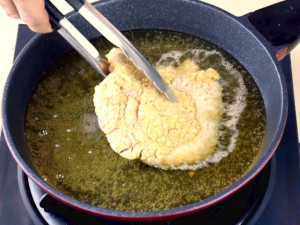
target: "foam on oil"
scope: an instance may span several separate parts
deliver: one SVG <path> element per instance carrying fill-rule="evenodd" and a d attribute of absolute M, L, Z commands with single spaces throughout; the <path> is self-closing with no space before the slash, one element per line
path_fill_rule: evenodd
<path fill-rule="evenodd" d="M 234 88 L 235 94 L 230 97 L 234 100 L 229 103 L 227 102 L 223 102 L 223 118 L 219 124 L 219 136 L 224 136 L 228 131 L 232 132 L 226 143 L 218 142 L 215 152 L 204 160 L 197 163 L 193 165 L 183 165 L 178 169 L 187 169 L 194 170 L 202 168 L 209 165 L 211 163 L 218 163 L 221 159 L 225 157 L 235 149 L 237 139 L 239 135 L 239 131 L 237 127 L 240 117 L 246 106 L 246 101 L 247 89 L 244 82 L 242 77 L 240 76 L 240 72 L 233 68 L 232 64 L 224 58 L 221 52 L 215 50 L 197 49 L 189 49 L 185 51 L 180 51 L 176 50 L 163 54 L 160 58 L 155 64 L 156 67 L 171 66 L 175 66 L 179 64 L 186 59 L 188 59 L 195 62 L 199 65 L 209 57 L 213 55 L 218 55 L 220 58 L 220 64 L 226 68 L 235 77 L 237 84 Z M 230 82 L 221 81 L 223 88 L 229 88 Z"/>

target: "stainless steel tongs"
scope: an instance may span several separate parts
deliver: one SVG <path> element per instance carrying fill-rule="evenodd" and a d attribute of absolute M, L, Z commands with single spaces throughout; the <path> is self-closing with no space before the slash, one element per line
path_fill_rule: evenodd
<path fill-rule="evenodd" d="M 136 67 L 142 70 L 145 74 L 154 84 L 157 88 L 165 94 L 170 101 L 177 102 L 177 98 L 169 85 L 163 79 L 155 69 L 143 56 L 122 33 L 103 16 L 95 7 L 85 0 L 65 0 L 77 11 L 92 25 L 108 40 L 116 46 L 120 48 L 129 59 L 132 60 Z M 52 21 L 59 27 L 57 31 L 71 44 L 73 48 L 85 58 L 93 67 L 97 71 L 103 76 L 106 77 L 105 72 L 101 69 L 101 65 L 105 64 L 105 60 L 101 58 L 99 52 L 64 16 L 49 0 L 45 0 L 46 8 Z"/>

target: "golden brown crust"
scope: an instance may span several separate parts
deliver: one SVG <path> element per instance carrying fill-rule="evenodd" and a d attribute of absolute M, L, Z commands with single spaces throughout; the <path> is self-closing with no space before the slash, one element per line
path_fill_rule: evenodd
<path fill-rule="evenodd" d="M 217 81 L 220 75 L 214 70 L 201 71 L 194 62 L 186 61 L 177 67 L 165 67 L 157 68 L 162 77 L 171 85 L 178 99 L 178 103 L 172 103 L 161 93 L 154 86 L 145 76 L 142 71 L 138 70 L 124 55 L 120 49 L 113 48 L 107 56 L 110 66 L 110 75 L 100 84 L 95 88 L 94 103 L 100 127 L 106 134 L 113 150 L 128 159 L 139 159 L 148 164 L 166 169 L 183 168 L 187 165 L 195 164 L 214 152 L 217 139 L 217 125 L 222 109 L 221 87 Z M 212 95 L 210 100 L 206 100 L 207 95 Z M 203 105 L 207 102 L 211 104 L 207 106 Z"/>

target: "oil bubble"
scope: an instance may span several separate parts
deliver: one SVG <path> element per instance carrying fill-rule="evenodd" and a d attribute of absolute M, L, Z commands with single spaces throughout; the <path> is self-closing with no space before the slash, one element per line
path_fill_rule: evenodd
<path fill-rule="evenodd" d="M 48 181 L 46 180 L 48 179 L 46 175 L 42 175 L 41 177 L 44 181 Z"/>
<path fill-rule="evenodd" d="M 48 134 L 48 131 L 46 130 L 43 130 L 39 131 L 38 135 L 39 133 L 39 136 L 44 136 Z"/>
<path fill-rule="evenodd" d="M 56 175 L 56 179 L 59 180 L 63 180 L 64 179 L 64 175 L 60 173 Z"/>

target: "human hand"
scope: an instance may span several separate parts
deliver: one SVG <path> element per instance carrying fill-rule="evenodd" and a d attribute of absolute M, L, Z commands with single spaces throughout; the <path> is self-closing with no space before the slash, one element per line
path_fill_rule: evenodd
<path fill-rule="evenodd" d="M 39 33 L 47 33 L 52 31 L 53 30 L 50 24 L 48 14 L 45 8 L 45 5 L 44 0 L 0 0 L 0 5 L 4 10 L 9 17 L 23 20 L 28 26 L 32 31 Z"/>

